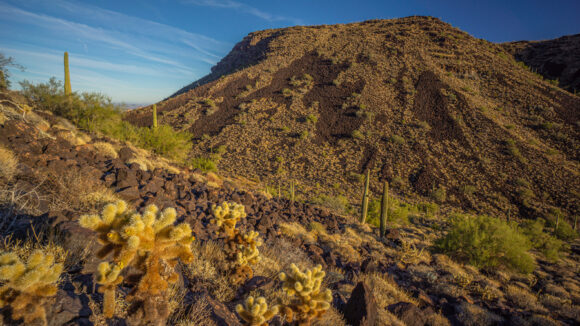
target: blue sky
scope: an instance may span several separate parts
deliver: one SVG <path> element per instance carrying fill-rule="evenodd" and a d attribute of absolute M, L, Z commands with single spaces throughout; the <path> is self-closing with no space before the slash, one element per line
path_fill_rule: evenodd
<path fill-rule="evenodd" d="M 63 51 L 69 52 L 73 90 L 103 92 L 119 102 L 148 104 L 163 99 L 182 87 L 204 76 L 240 40 L 251 31 L 299 25 L 332 24 L 420 15 L 436 16 L 476 37 L 496 42 L 549 39 L 564 35 L 580 33 L 580 1 L 508 1 L 490 0 L 486 1 L 426 0 L 397 1 L 295 0 L 259 0 L 253 1 L 231 0 L 115 0 L 89 0 L 85 1 L 61 0 L 0 0 L 0 51 L 26 67 L 26 71 L 11 70 L 13 86 L 23 79 L 39 82 L 47 81 L 51 76 L 62 78 Z"/>

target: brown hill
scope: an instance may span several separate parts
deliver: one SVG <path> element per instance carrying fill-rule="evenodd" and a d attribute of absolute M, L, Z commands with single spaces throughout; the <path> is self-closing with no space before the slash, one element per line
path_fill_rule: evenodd
<path fill-rule="evenodd" d="M 539 41 L 523 41 L 507 43 L 503 44 L 507 51 L 514 55 L 517 61 L 521 61 L 541 75 L 545 78 L 558 81 L 560 87 L 564 88 L 572 92 L 576 92 L 580 90 L 580 34 L 575 34 L 561 37 L 553 40 Z"/>
<path fill-rule="evenodd" d="M 477 39 L 437 19 L 428 17 L 409 17 L 401 19 L 372 21 L 343 25 L 300 27 L 261 31 L 249 34 L 205 77 L 157 105 L 161 123 L 192 132 L 197 140 L 192 152 L 193 157 L 207 156 L 218 160 L 222 173 L 254 178 L 271 185 L 296 180 L 303 198 L 310 199 L 323 194 L 334 196 L 344 194 L 354 203 L 361 197 L 361 173 L 370 168 L 373 179 L 371 189 L 375 195 L 379 193 L 379 180 L 388 180 L 396 194 L 410 200 L 435 200 L 448 206 L 501 216 L 518 214 L 531 217 L 546 213 L 551 207 L 560 207 L 570 219 L 579 213 L 580 98 L 552 85 L 516 62 L 500 45 Z M 151 107 L 128 112 L 127 119 L 139 125 L 150 125 Z"/>

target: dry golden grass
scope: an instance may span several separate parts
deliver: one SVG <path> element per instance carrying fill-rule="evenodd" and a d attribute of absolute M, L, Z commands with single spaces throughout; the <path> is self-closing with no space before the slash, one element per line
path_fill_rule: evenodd
<path fill-rule="evenodd" d="M 217 326 L 217 323 L 210 319 L 211 315 L 211 311 L 209 308 L 209 304 L 206 298 L 202 297 L 194 302 L 191 307 L 189 313 L 183 315 L 175 319 L 175 326 Z"/>
<path fill-rule="evenodd" d="M 462 325 L 471 326 L 488 326 L 500 324 L 503 319 L 499 316 L 479 306 L 464 302 L 461 303 L 456 316 L 459 321 Z"/>
<path fill-rule="evenodd" d="M 389 305 L 400 302 L 410 302 L 418 305 L 417 299 L 415 299 L 398 286 L 393 280 L 389 279 L 387 275 L 376 273 L 367 274 L 366 272 L 355 277 L 353 281 L 355 284 L 361 281 L 365 282 L 373 291 L 379 310 L 384 310 L 383 313 L 390 315 L 386 308 Z"/>
<path fill-rule="evenodd" d="M 539 303 L 537 297 L 532 293 L 527 290 L 517 286 L 513 285 L 508 285 L 505 291 L 507 299 L 520 308 L 525 310 L 529 310 L 539 312 L 546 312 L 545 308 Z"/>
<path fill-rule="evenodd" d="M 449 320 L 440 314 L 435 313 L 428 316 L 426 322 L 425 326 L 451 326 Z"/>
<path fill-rule="evenodd" d="M 185 276 L 194 283 L 202 284 L 207 289 L 212 296 L 222 302 L 228 302 L 234 298 L 236 289 L 233 285 L 225 267 L 225 255 L 223 250 L 223 246 L 210 240 L 203 245 L 193 244 L 194 261 L 185 267 Z"/>
<path fill-rule="evenodd" d="M 296 222 L 289 223 L 280 223 L 279 228 L 281 233 L 286 236 L 293 239 L 300 239 L 307 243 L 315 243 L 317 240 L 316 236 L 306 230 L 300 223 Z"/>
<path fill-rule="evenodd" d="M 146 171 L 147 171 L 153 168 L 153 166 L 150 162 L 150 161 L 142 157 L 135 157 L 128 160 L 127 160 L 126 164 L 137 164 L 141 170 Z"/>
<path fill-rule="evenodd" d="M 0 178 L 3 178 L 9 181 L 13 178 L 17 171 L 18 165 L 18 161 L 13 152 L 10 150 L 0 146 Z"/>
<path fill-rule="evenodd" d="M 92 144 L 96 151 L 102 155 L 108 158 L 113 158 L 113 159 L 118 157 L 118 153 L 113 145 L 107 142 L 97 142 Z"/>

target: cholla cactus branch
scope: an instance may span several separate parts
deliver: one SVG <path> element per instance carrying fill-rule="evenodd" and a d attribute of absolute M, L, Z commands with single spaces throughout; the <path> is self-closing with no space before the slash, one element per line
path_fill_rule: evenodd
<path fill-rule="evenodd" d="M 239 284 L 253 276 L 253 272 L 250 266 L 257 263 L 260 259 L 258 247 L 262 245 L 262 241 L 259 237 L 259 233 L 253 231 L 243 234 L 235 227 L 239 220 L 246 217 L 244 206 L 236 203 L 231 203 L 225 202 L 218 206 L 214 205 L 212 207 L 215 218 L 210 221 L 220 227 L 218 232 L 226 234 L 226 243 L 225 250 L 228 257 L 228 267 L 236 270 L 232 277 L 232 283 Z"/>
<path fill-rule="evenodd" d="M 287 321 L 290 322 L 296 317 L 300 325 L 309 325 L 313 319 L 319 319 L 330 307 L 330 303 L 332 300 L 332 294 L 329 289 L 323 290 L 321 288 L 322 282 L 325 275 L 321 265 L 318 265 L 312 269 L 301 272 L 295 264 L 290 265 L 291 270 L 289 274 L 281 273 L 279 277 L 283 282 L 282 288 L 288 295 L 296 297 L 291 304 L 283 308 L 287 317 Z"/>
<path fill-rule="evenodd" d="M 12 318 L 16 320 L 23 319 L 26 324 L 39 320 L 45 325 L 47 324 L 44 303 L 51 297 L 56 295 L 57 289 L 56 284 L 63 270 L 63 264 L 54 262 L 54 256 L 50 254 L 45 254 L 40 250 L 36 250 L 29 257 L 25 264 L 15 253 L 11 252 L 6 253 L 0 256 L 0 281 L 4 282 L 0 289 L 0 307 L 10 306 L 12 309 Z"/>
<path fill-rule="evenodd" d="M 246 326 L 267 326 L 269 320 L 273 318 L 278 312 L 279 309 L 278 306 L 274 306 L 269 309 L 265 298 L 260 297 L 255 300 L 253 296 L 249 296 L 246 301 L 244 305 L 239 304 L 236 306 L 236 310 L 239 315 L 244 321 Z"/>
<path fill-rule="evenodd" d="M 177 216 L 176 209 L 170 208 L 161 211 L 154 205 L 147 206 L 142 214 L 128 211 L 127 205 L 123 200 L 105 207 L 100 215 L 89 215 L 81 217 L 80 222 L 82 226 L 98 232 L 98 238 L 103 247 L 99 252 L 101 259 L 113 253 L 113 264 L 101 263 L 97 282 L 102 286 L 100 291 L 105 294 L 104 303 L 104 312 L 107 317 L 112 317 L 115 309 L 115 289 L 123 280 L 119 273 L 126 267 L 131 265 L 137 268 L 142 274 L 139 283 L 127 299 L 133 299 L 140 308 L 147 306 L 150 311 L 143 311 L 144 320 L 152 321 L 166 318 L 168 314 L 165 308 L 155 308 L 155 303 L 164 303 L 163 297 L 169 285 L 174 283 L 180 278 L 174 269 L 179 259 L 187 263 L 193 259 L 193 254 L 190 246 L 193 239 L 191 227 L 187 224 L 174 225 Z"/>

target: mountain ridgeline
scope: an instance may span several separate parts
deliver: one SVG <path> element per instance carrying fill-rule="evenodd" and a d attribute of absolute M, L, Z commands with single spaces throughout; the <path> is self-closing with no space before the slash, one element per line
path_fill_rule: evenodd
<path fill-rule="evenodd" d="M 359 201 L 362 189 L 361 177 L 368 168 L 371 176 L 371 191 L 376 199 L 381 192 L 383 179 L 389 181 L 395 196 L 410 201 L 435 201 L 447 207 L 499 216 L 538 217 L 559 210 L 570 222 L 579 212 L 580 98 L 556 86 L 517 62 L 506 46 L 478 39 L 437 19 L 429 17 L 409 17 L 400 19 L 367 21 L 360 23 L 288 28 L 255 32 L 246 37 L 204 77 L 157 104 L 160 123 L 191 132 L 195 139 L 191 157 L 206 157 L 216 160 L 221 173 L 243 176 L 285 189 L 294 180 L 297 192 L 306 200 L 321 196 L 344 196 L 354 203 Z M 151 107 L 128 111 L 125 118 L 135 124 L 148 127 L 151 123 Z"/>

